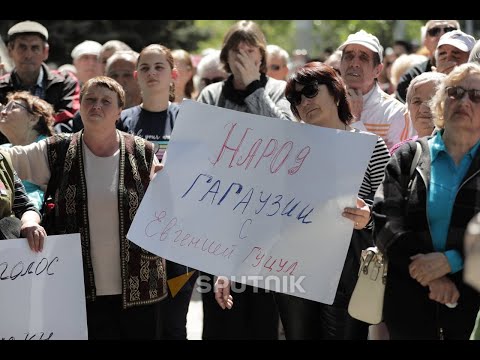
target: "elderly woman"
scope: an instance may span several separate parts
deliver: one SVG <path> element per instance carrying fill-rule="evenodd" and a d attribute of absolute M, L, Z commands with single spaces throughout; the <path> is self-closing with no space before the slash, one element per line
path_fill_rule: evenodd
<path fill-rule="evenodd" d="M 432 135 L 435 127 L 431 110 L 429 105 L 431 98 L 435 95 L 437 88 L 441 82 L 446 76 L 445 74 L 436 72 L 425 72 L 414 78 L 410 84 L 407 93 L 406 102 L 407 100 L 407 113 L 417 133 L 418 134 L 395 145 L 389 150 L 392 155 L 400 146 L 409 141 L 414 141 L 421 137 Z"/>
<path fill-rule="evenodd" d="M 351 220 L 354 229 L 333 306 L 281 293 L 274 293 L 287 339 L 307 340 L 336 339 L 367 339 L 368 325 L 350 317 L 347 312 L 348 304 L 356 282 L 359 265 L 360 251 L 372 245 L 370 209 L 368 204 L 372 204 L 375 191 L 382 181 L 384 169 L 390 157 L 385 141 L 377 135 L 377 143 L 371 155 L 358 195 L 356 207 L 345 208 L 342 215 Z M 346 88 L 340 75 L 330 66 L 317 62 L 311 62 L 297 69 L 287 82 L 286 96 L 291 105 L 291 109 L 299 121 L 316 126 L 358 133 L 364 132 L 353 128 L 349 124 L 353 118 L 347 98 Z M 232 299 L 218 291 L 217 301 L 221 307 L 232 307 Z"/>
<path fill-rule="evenodd" d="M 27 145 L 31 143 L 39 141 L 54 134 L 53 126 L 54 122 L 54 109 L 50 104 L 36 96 L 32 95 L 26 91 L 21 91 L 12 93 L 7 96 L 8 104 L 0 111 L 0 130 L 7 138 L 10 143 L 2 145 L 4 147 L 9 147 L 13 145 Z M 38 210 L 42 208 L 44 192 L 40 187 L 24 179 L 23 183 L 28 196 Z"/>
<path fill-rule="evenodd" d="M 432 100 L 432 107 L 435 124 L 440 130 L 430 138 L 420 138 L 416 141 L 421 145 L 421 153 L 416 170 L 410 179 L 410 169 L 416 150 L 416 142 L 410 142 L 398 149 L 387 166 L 384 181 L 376 193 L 373 211 L 375 224 L 374 237 L 378 246 L 389 258 L 389 269 L 384 301 L 384 318 L 392 339 L 469 339 L 480 303 L 478 292 L 463 282 L 463 265 L 464 257 L 463 238 L 468 222 L 480 209 L 477 195 L 480 190 L 480 154 L 478 150 L 480 143 L 480 66 L 468 62 L 456 68 L 444 79 Z"/>
<path fill-rule="evenodd" d="M 101 76 L 90 79 L 83 85 L 80 96 L 80 110 L 85 129 L 70 135 L 57 135 L 26 146 L 16 146 L 8 149 L 21 177 L 43 186 L 53 182 L 55 206 L 55 234 L 81 233 L 89 339 L 155 339 L 160 312 L 159 303 L 166 295 L 165 261 L 130 242 L 126 235 L 155 170 L 158 161 L 154 154 L 153 144 L 139 137 L 116 130 L 115 125 L 125 104 L 125 93 L 121 85 L 111 78 Z M 43 245 L 43 239 L 33 241 L 29 240 L 30 249 L 40 251 Z"/>

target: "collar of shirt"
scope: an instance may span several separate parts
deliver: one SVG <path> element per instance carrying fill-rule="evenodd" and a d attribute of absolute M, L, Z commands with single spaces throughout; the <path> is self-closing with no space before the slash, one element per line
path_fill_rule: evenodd
<path fill-rule="evenodd" d="M 36 84 L 38 86 L 42 88 L 43 88 L 43 84 L 44 72 L 43 67 L 40 67 L 40 69 Z"/>
<path fill-rule="evenodd" d="M 432 158 L 432 162 L 436 160 L 440 153 L 444 152 L 448 154 L 445 144 L 442 137 L 444 131 L 443 129 L 439 131 L 429 140 L 431 150 Z M 470 160 L 472 160 L 480 144 L 480 139 L 467 153 L 465 156 L 468 156 Z"/>

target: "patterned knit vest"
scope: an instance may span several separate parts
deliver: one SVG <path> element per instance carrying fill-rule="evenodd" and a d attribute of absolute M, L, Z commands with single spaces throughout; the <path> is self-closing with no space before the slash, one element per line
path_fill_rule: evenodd
<path fill-rule="evenodd" d="M 124 133 L 118 132 L 120 136 L 120 157 L 118 187 L 118 212 L 120 228 L 122 290 L 123 304 L 124 308 L 158 302 L 167 296 L 165 265 L 165 260 L 143 249 L 126 239 L 126 235 L 148 186 L 153 155 L 153 144 L 139 137 Z M 82 131 L 71 135 L 59 134 L 47 139 L 47 145 L 49 164 L 53 180 L 55 170 L 58 178 L 54 193 L 56 234 L 80 233 L 81 237 L 85 290 L 87 301 L 94 301 L 96 296 L 95 284 L 90 249 L 90 243 L 87 186 L 85 177 L 83 153 Z"/>

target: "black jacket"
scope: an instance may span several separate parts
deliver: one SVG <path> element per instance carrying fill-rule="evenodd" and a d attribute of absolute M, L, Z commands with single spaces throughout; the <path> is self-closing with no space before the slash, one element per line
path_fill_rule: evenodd
<path fill-rule="evenodd" d="M 463 271 L 445 275 L 455 283 L 460 293 L 458 307 L 451 309 L 428 298 L 429 287 L 424 287 L 409 275 L 408 267 L 411 255 L 435 252 L 429 226 L 427 212 L 428 187 L 430 183 L 431 169 L 431 161 L 427 138 L 421 138 L 417 141 L 422 145 L 422 154 L 412 178 L 411 191 L 407 191 L 410 178 L 410 168 L 416 149 L 416 142 L 407 142 L 396 151 L 386 167 L 384 181 L 376 192 L 373 209 L 374 225 L 374 239 L 377 245 L 389 258 L 389 267 L 384 300 L 384 318 L 392 338 L 438 339 L 439 329 L 443 329 L 446 338 L 467 339 L 471 333 L 480 304 L 479 294 L 472 288 L 463 282 Z M 455 249 L 463 256 L 463 241 L 465 230 L 469 221 L 480 209 L 480 152 L 477 152 L 467 173 L 460 186 L 456 195 L 446 242 L 446 250 Z"/>

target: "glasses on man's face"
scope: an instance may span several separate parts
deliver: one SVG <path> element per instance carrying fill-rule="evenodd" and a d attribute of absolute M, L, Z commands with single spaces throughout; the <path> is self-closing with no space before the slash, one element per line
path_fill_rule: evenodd
<path fill-rule="evenodd" d="M 314 82 L 316 83 L 309 84 L 304 86 L 301 90 L 297 91 L 293 91 L 286 96 L 287 99 L 292 105 L 297 106 L 301 104 L 302 100 L 302 95 L 308 98 L 314 98 L 318 93 L 318 83 Z"/>
<path fill-rule="evenodd" d="M 443 33 L 451 32 L 452 31 L 457 30 L 457 28 L 452 26 L 447 26 L 445 27 L 433 27 L 428 30 L 427 31 L 428 35 L 432 37 L 438 36 L 443 29 Z"/>
<path fill-rule="evenodd" d="M 13 100 L 6 105 L 0 104 L 0 112 L 4 112 L 2 111 L 8 112 L 13 111 L 11 110 L 22 108 L 28 112 L 32 114 L 34 113 L 25 105 L 20 102 Z"/>
<path fill-rule="evenodd" d="M 269 70 L 275 71 L 279 71 L 281 68 L 281 66 L 280 65 L 272 64 L 268 66 Z"/>
<path fill-rule="evenodd" d="M 462 87 L 458 86 L 454 86 L 450 87 L 447 87 L 446 90 L 448 97 L 455 100 L 460 100 L 464 97 L 465 93 L 467 93 L 470 100 L 475 103 L 480 103 L 480 90 L 475 89 L 471 89 L 467 90 Z"/>
<path fill-rule="evenodd" d="M 215 77 L 210 79 L 208 78 L 201 78 L 201 83 L 202 81 L 205 85 L 206 86 L 211 84 L 214 83 L 220 82 L 224 80 L 224 77 Z"/>

